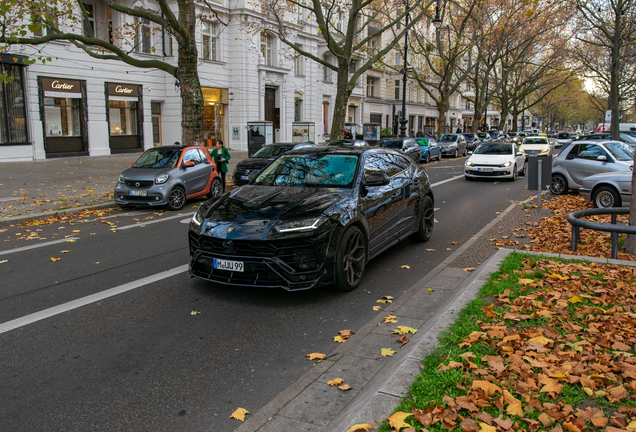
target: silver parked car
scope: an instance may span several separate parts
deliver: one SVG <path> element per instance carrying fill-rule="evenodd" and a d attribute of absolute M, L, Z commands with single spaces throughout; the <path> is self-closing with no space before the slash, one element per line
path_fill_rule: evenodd
<path fill-rule="evenodd" d="M 524 139 L 519 149 L 525 154 L 527 160 L 527 156 L 543 156 L 552 157 L 552 148 L 547 137 L 534 136 L 532 137 L 528 137 Z"/>
<path fill-rule="evenodd" d="M 632 171 L 619 171 L 593 175 L 588 177 L 583 180 L 583 186 L 579 189 L 579 193 L 584 197 L 586 201 L 591 201 L 595 207 L 600 208 L 623 207 L 628 207 L 631 205 L 632 189 Z"/>
<path fill-rule="evenodd" d="M 578 189 L 582 187 L 584 178 L 600 173 L 630 170 L 633 164 L 634 150 L 624 143 L 616 141 L 596 141 L 576 141 L 561 152 L 554 161 L 552 172 L 552 179 L 550 190 L 553 194 L 558 195 L 567 193 L 569 189 Z"/>
<path fill-rule="evenodd" d="M 462 134 L 444 134 L 436 141 L 440 144 L 442 152 L 442 156 L 450 156 L 457 157 L 460 155 L 467 156 L 467 144 L 465 139 Z"/>
<path fill-rule="evenodd" d="M 148 149 L 134 162 L 132 166 L 121 173 L 119 180 L 114 189 L 115 202 L 121 207 L 141 205 L 148 206 L 158 206 L 165 205 L 172 210 L 177 210 L 183 207 L 187 199 L 205 195 L 209 198 L 215 198 L 222 194 L 223 187 L 212 158 L 205 147 L 197 146 L 163 146 Z"/>
<path fill-rule="evenodd" d="M 407 156 L 412 159 L 417 163 L 419 163 L 421 159 L 422 149 L 419 144 L 416 140 L 416 138 L 387 138 L 380 142 L 379 145 L 380 147 L 392 149 L 397 150 L 401 152 Z"/>

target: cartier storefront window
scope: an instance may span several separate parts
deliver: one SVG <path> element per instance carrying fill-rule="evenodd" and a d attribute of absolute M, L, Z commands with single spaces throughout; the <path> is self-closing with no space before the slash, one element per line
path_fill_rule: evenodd
<path fill-rule="evenodd" d="M 143 147 L 143 142 L 141 134 L 141 120 L 143 117 L 141 112 L 140 91 L 140 86 L 136 84 L 107 83 L 108 108 L 110 144 L 111 152 L 116 153 L 133 151 L 137 151 Z"/>
<path fill-rule="evenodd" d="M 43 113 L 44 145 L 47 157 L 83 155 L 88 154 L 88 145 L 85 133 L 86 128 L 84 115 L 85 109 L 85 101 L 83 95 L 83 82 L 78 80 L 41 77 L 40 81 L 41 89 L 41 104 Z"/>

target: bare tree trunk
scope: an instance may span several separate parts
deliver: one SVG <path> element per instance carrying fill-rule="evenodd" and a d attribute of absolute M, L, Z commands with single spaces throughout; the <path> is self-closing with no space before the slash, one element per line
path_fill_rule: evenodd
<path fill-rule="evenodd" d="M 511 130 L 515 132 L 517 131 L 518 127 L 518 119 L 519 111 L 517 107 L 513 107 L 512 114 L 513 118 L 512 121 L 512 125 Z"/>
<path fill-rule="evenodd" d="M 352 91 L 350 88 L 349 82 L 348 63 L 345 61 L 340 61 L 339 65 L 337 81 L 337 90 L 330 139 L 333 140 L 343 139 L 344 135 L 344 128 L 347 116 L 348 101 Z"/>
<path fill-rule="evenodd" d="M 180 14 L 178 18 L 181 25 L 187 28 L 191 36 L 187 42 L 186 46 L 178 50 L 178 67 L 176 76 L 179 82 L 182 105 L 182 145 L 203 145 L 203 97 L 198 75 L 197 64 L 198 54 L 195 37 L 196 31 L 196 18 L 194 4 L 191 0 L 178 0 Z"/>
<path fill-rule="evenodd" d="M 503 109 L 500 114 L 500 120 L 498 126 L 498 130 L 503 130 L 506 123 L 507 117 L 509 113 L 509 111 L 506 107 L 506 109 Z"/>
<path fill-rule="evenodd" d="M 437 104 L 437 108 L 439 113 L 438 126 L 437 135 L 438 137 L 445 133 L 446 133 L 446 122 L 447 114 L 449 107 L 449 99 L 448 95 L 440 93 L 439 99 Z"/>
<path fill-rule="evenodd" d="M 621 13 L 623 4 L 623 0 L 617 0 L 615 19 L 614 20 L 614 31 L 612 43 L 610 73 L 610 100 L 611 120 L 610 129 L 613 139 L 618 140 L 620 139 L 619 127 L 619 83 L 620 55 L 621 39 L 623 35 L 621 29 Z"/>

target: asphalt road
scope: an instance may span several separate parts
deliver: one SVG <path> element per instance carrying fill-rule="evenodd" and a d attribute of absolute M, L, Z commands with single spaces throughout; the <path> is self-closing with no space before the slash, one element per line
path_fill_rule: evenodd
<path fill-rule="evenodd" d="M 228 417 L 238 406 L 256 412 L 312 367 L 304 355 L 315 352 L 331 352 L 336 346 L 332 338 L 342 329 L 357 330 L 378 314 L 371 309 L 382 295 L 398 297 L 513 202 L 528 198 L 524 177 L 514 182 L 485 180 L 466 182 L 462 176 L 463 158 L 430 164 L 428 171 L 434 188 L 437 223 L 431 241 L 425 244 L 403 241 L 369 263 L 361 287 L 348 294 L 326 289 L 290 293 L 280 290 L 236 289 L 186 277 L 188 223 L 197 201 L 178 213 L 153 210 L 115 211 L 106 219 L 90 218 L 83 222 L 0 229 L 0 265 L 0 401 L 0 431 L 232 431 L 239 423 Z M 30 235 L 38 238 L 31 240 L 19 239 Z M 105 293 L 113 296 L 88 297 Z"/>

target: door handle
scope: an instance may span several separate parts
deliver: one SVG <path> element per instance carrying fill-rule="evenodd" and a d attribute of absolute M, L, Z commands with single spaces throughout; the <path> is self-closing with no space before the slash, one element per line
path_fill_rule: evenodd
<path fill-rule="evenodd" d="M 396 197 L 401 195 L 401 191 L 399 191 L 394 193 L 393 192 L 392 197 Z"/>

